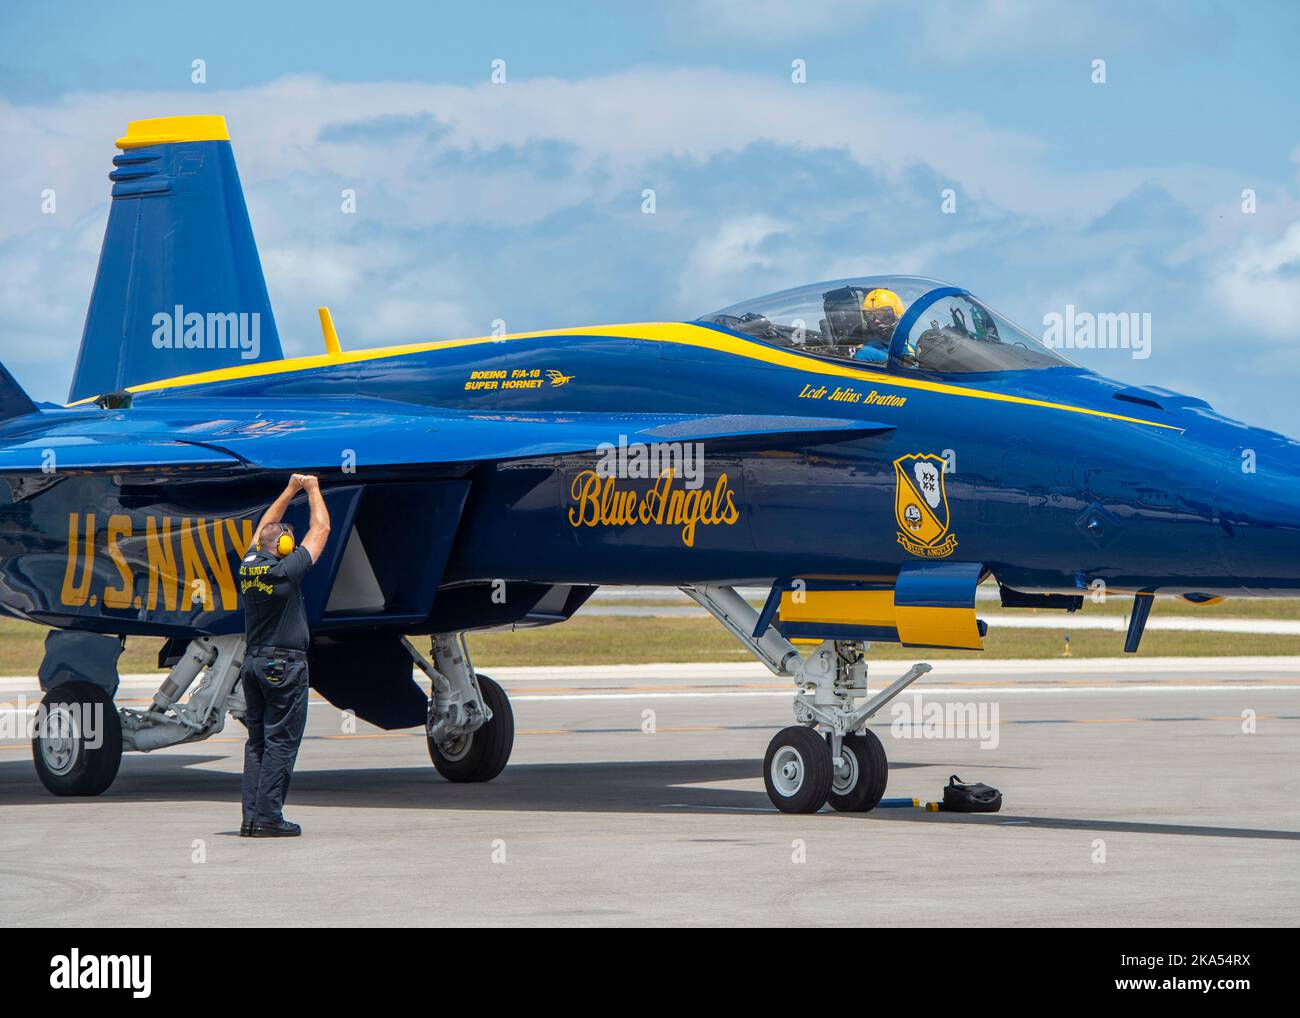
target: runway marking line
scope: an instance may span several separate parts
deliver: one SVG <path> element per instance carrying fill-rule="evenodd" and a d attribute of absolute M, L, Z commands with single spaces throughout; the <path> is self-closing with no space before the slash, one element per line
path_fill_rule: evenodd
<path fill-rule="evenodd" d="M 645 733 L 640 727 L 568 729 L 518 729 L 517 736 L 569 736 L 619 734 L 695 734 L 709 732 L 770 730 L 774 726 L 766 724 L 736 725 L 659 726 L 653 733 Z M 1210 716 L 1123 718 L 1039 718 L 1004 720 L 998 725 L 1018 726 L 1023 725 L 1119 724 L 1221 722 L 1241 722 L 1240 715 L 1214 715 Z M 328 740 L 332 741 L 425 738 L 423 730 L 410 731 L 370 732 L 347 734 L 307 734 L 303 741 Z M 246 738 L 242 736 L 218 736 L 203 741 L 209 744 L 245 744 Z M 1279 715 L 1257 714 L 1256 721 L 1300 721 L 1300 715 Z M 8 740 L 0 744 L 0 750 L 29 750 L 30 742 Z M 867 726 L 876 729 L 891 729 L 892 724 L 875 724 Z M 954 730 L 957 726 L 948 722 L 943 731 Z M 919 723 L 910 727 L 924 727 Z"/>

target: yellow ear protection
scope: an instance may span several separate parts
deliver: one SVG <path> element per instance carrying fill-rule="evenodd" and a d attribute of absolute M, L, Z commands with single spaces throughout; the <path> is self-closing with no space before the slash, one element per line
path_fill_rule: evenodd
<path fill-rule="evenodd" d="M 286 557 L 295 549 L 295 541 L 292 533 L 287 524 L 282 525 L 282 531 L 277 540 L 276 547 L 277 554 L 281 557 Z"/>

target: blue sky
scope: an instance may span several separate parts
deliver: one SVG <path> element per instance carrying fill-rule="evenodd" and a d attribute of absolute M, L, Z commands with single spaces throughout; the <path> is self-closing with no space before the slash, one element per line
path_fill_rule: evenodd
<path fill-rule="evenodd" d="M 9 157 L 0 195 L 0 358 L 37 398 L 64 398 L 104 225 L 112 144 L 130 118 L 210 111 L 227 115 L 281 332 L 291 353 L 316 350 L 315 305 L 331 304 L 345 344 L 364 345 L 484 333 L 500 318 L 513 330 L 629 320 L 686 318 L 752 295 L 830 276 L 910 271 L 960 282 L 1033 331 L 1068 304 L 1093 313 L 1150 312 L 1151 357 L 1137 361 L 1124 351 L 1077 352 L 1074 359 L 1107 374 L 1199 394 L 1230 414 L 1300 435 L 1300 121 L 1293 112 L 1300 87 L 1300 6 L 1292 3 L 1021 3 L 1016 0 L 696 3 L 226 4 L 136 18 L 113 6 L 48 2 L 10 4 L 0 48 L 0 138 Z M 342 189 L 357 190 L 357 214 L 340 213 Z M 492 60 L 506 60 L 506 84 L 489 81 Z M 57 192 L 57 213 L 41 214 L 43 190 Z M 193 59 L 206 61 L 207 83 L 191 83 Z M 791 82 L 791 61 L 806 61 L 807 83 Z M 641 213 L 644 189 L 656 191 L 656 214 Z M 1106 83 L 1091 81 L 1095 59 L 1106 61 Z M 957 196 L 953 215 L 940 211 L 945 188 Z M 1256 192 L 1255 213 L 1242 211 L 1242 190 Z"/>

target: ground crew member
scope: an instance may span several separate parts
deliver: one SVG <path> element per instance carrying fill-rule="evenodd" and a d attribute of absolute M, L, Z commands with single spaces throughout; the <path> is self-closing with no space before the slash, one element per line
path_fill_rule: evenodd
<path fill-rule="evenodd" d="M 330 531 L 329 516 L 315 476 L 295 473 L 282 493 L 263 515 L 239 571 L 245 618 L 246 649 L 241 675 L 246 704 L 245 721 L 248 730 L 242 786 L 243 818 L 240 836 L 263 837 L 291 837 L 301 835 L 300 825 L 284 820 L 282 809 L 306 723 L 309 684 L 307 654 L 310 638 L 301 588 L 303 578 L 324 550 Z M 299 490 L 306 491 L 310 508 L 310 527 L 301 545 L 295 546 L 292 527 L 281 520 L 286 509 Z"/>

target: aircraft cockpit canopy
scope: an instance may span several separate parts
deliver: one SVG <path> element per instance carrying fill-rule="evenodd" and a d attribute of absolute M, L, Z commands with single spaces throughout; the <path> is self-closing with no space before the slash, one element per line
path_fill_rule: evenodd
<path fill-rule="evenodd" d="M 944 374 L 1038 369 L 1071 364 L 1067 360 L 963 290 L 927 278 L 902 276 L 873 276 L 830 281 L 791 289 L 736 304 L 701 317 L 698 321 L 810 353 L 886 368 L 919 370 Z"/>

